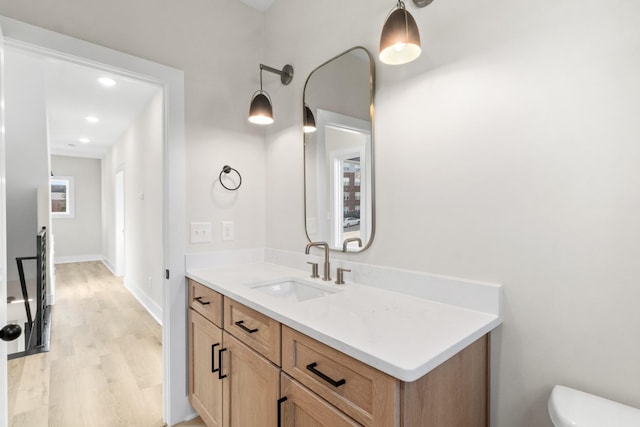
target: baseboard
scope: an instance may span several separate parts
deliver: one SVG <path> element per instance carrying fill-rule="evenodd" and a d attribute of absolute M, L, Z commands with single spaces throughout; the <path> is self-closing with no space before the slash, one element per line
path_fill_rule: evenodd
<path fill-rule="evenodd" d="M 125 277 L 124 282 L 125 287 L 140 303 L 149 313 L 156 321 L 162 327 L 162 307 L 155 302 L 134 283 L 133 283 Z"/>
<path fill-rule="evenodd" d="M 198 417 L 200 415 L 196 412 L 193 412 L 190 414 L 181 421 L 183 422 L 188 422 Z"/>
<path fill-rule="evenodd" d="M 103 256 L 99 254 L 89 254 L 87 255 L 65 256 L 56 256 L 54 259 L 54 264 L 61 264 L 81 262 L 98 261 L 102 261 Z"/>
<path fill-rule="evenodd" d="M 117 277 L 117 275 L 115 271 L 115 267 L 111 261 L 105 257 L 102 257 L 101 260 L 102 262 L 105 266 L 113 275 Z"/>

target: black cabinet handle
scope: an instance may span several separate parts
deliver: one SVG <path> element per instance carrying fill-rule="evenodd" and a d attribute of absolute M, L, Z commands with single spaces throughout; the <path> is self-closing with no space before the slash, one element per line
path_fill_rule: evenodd
<path fill-rule="evenodd" d="M 208 301 L 202 301 L 202 296 L 200 296 L 193 299 L 202 305 L 208 305 L 211 303 Z"/>
<path fill-rule="evenodd" d="M 228 348 L 223 348 L 219 350 L 218 349 L 219 363 L 219 367 L 217 371 L 218 373 L 218 377 L 220 380 L 227 377 L 227 375 L 222 375 L 222 369 L 223 362 L 222 353 L 228 350 L 226 349 Z"/>
<path fill-rule="evenodd" d="M 236 321 L 235 324 L 246 332 L 249 333 L 253 333 L 258 332 L 258 329 L 256 328 L 251 329 L 245 326 L 244 325 L 244 320 L 240 320 L 242 321 Z"/>
<path fill-rule="evenodd" d="M 335 387 L 339 387 L 345 384 L 346 380 L 345 379 L 341 379 L 337 381 L 336 381 L 329 377 L 325 374 L 316 369 L 317 364 L 318 363 L 314 362 L 306 366 L 307 369 L 330 384 Z"/>
<path fill-rule="evenodd" d="M 282 403 L 286 401 L 287 401 L 287 397 L 283 397 L 279 399 L 278 398 L 277 405 L 278 403 L 277 410 L 277 427 L 281 427 L 282 413 Z"/>
<path fill-rule="evenodd" d="M 219 343 L 215 343 L 217 344 L 212 344 L 211 349 L 211 361 L 212 371 L 210 372 L 214 373 L 219 371 L 219 367 L 217 370 L 215 367 L 215 347 L 219 346 L 221 344 Z"/>

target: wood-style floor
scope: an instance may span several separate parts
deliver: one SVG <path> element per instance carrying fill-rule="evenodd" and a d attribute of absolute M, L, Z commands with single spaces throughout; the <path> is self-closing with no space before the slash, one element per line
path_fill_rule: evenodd
<path fill-rule="evenodd" d="M 53 307 L 50 352 L 8 361 L 9 403 L 9 427 L 119 427 L 160 427 L 164 425 L 162 418 L 162 331 L 158 324 L 124 287 L 121 279 L 114 277 L 101 262 L 89 262 L 56 265 L 56 303 Z M 197 419 L 181 425 L 197 427 L 205 425 Z"/>

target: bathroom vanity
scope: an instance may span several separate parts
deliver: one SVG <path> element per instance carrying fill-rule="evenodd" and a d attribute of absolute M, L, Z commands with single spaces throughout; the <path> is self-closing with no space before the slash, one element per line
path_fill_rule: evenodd
<path fill-rule="evenodd" d="M 499 315 L 478 311 L 378 288 L 351 283 L 341 286 L 304 277 L 306 272 L 268 263 L 188 271 L 189 302 L 189 400 L 209 427 L 284 426 L 474 427 L 488 426 L 489 332 L 500 323 Z"/>

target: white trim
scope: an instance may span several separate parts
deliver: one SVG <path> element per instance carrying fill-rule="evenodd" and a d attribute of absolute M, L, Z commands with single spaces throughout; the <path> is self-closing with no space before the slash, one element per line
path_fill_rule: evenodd
<path fill-rule="evenodd" d="M 118 277 L 115 272 L 115 268 L 111 260 L 103 256 L 101 260 L 102 262 L 105 266 L 114 276 Z"/>
<path fill-rule="evenodd" d="M 187 397 L 186 315 L 185 306 L 187 288 L 185 284 L 186 216 L 186 200 L 185 99 L 184 72 L 173 68 L 67 36 L 5 17 L 0 15 L 0 22 L 7 44 L 25 49 L 30 49 L 53 56 L 62 56 L 67 60 L 76 61 L 81 64 L 100 68 L 160 85 L 163 89 L 165 106 L 164 195 L 164 223 L 163 227 L 164 267 L 171 271 L 171 279 L 165 282 L 163 301 L 163 356 L 163 419 L 169 425 L 177 424 L 193 413 Z"/>
<path fill-rule="evenodd" d="M 103 256 L 100 254 L 85 254 L 87 255 L 64 256 L 56 256 L 54 259 L 54 264 L 62 264 L 82 262 L 103 261 Z"/>
<path fill-rule="evenodd" d="M 162 307 L 150 298 L 146 293 L 141 290 L 141 286 L 129 279 L 125 278 L 124 281 L 124 286 L 149 313 L 160 326 L 162 326 Z"/>
<path fill-rule="evenodd" d="M 5 185 L 6 179 L 5 156 L 5 135 L 4 131 L 0 133 L 0 300 L 3 304 L 0 308 L 0 328 L 5 326 L 7 319 L 7 308 L 3 301 L 6 301 L 7 270 L 6 233 L 6 189 Z M 4 427 L 8 426 L 8 417 L 7 346 L 5 342 L 0 342 L 0 427 Z M 4 31 L 4 24 L 0 24 L 0 107 L 0 129 L 4 129 L 4 39 L 3 35 Z"/>

